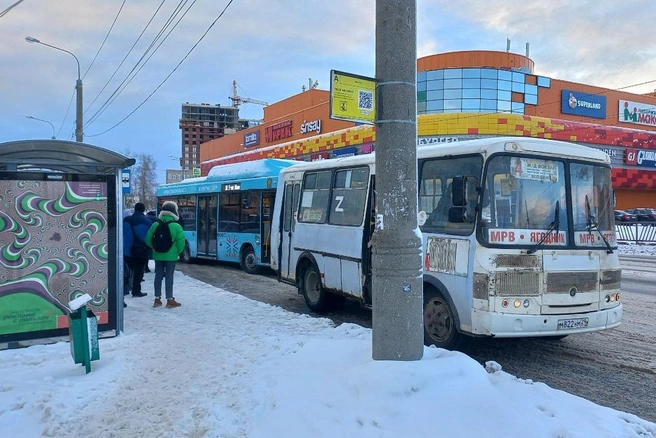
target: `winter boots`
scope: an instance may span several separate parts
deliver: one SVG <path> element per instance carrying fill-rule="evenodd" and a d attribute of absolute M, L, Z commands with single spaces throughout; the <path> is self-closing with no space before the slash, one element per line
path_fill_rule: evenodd
<path fill-rule="evenodd" d="M 166 308 L 173 308 L 180 307 L 182 303 L 178 303 L 174 298 L 167 300 Z"/>
<path fill-rule="evenodd" d="M 167 300 L 166 308 L 173 308 L 180 307 L 182 303 L 178 303 L 174 298 Z M 157 297 L 156 297 L 154 301 L 153 307 L 160 307 L 162 306 L 162 302 L 161 298 Z"/>

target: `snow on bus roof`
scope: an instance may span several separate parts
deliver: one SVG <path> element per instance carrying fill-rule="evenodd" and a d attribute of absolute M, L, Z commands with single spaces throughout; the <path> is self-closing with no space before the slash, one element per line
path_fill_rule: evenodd
<path fill-rule="evenodd" d="M 252 178 L 270 176 L 277 176 L 280 170 L 287 167 L 298 164 L 300 161 L 279 159 L 268 158 L 266 159 L 256 160 L 215 166 L 210 170 L 207 176 L 208 181 L 213 181 L 225 179 L 234 179 L 237 175 L 241 178 Z"/>

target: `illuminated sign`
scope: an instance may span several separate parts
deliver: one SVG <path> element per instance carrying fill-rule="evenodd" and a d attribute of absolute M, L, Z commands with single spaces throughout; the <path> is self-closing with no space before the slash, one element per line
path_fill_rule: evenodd
<path fill-rule="evenodd" d="M 341 120 L 374 124 L 376 117 L 376 79 L 355 75 L 334 70 L 331 70 L 330 109 L 330 118 L 334 119 Z"/>
<path fill-rule="evenodd" d="M 564 114 L 569 114 L 604 119 L 606 118 L 606 97 L 601 95 L 583 93 L 581 92 L 569 90 L 561 90 L 561 112 Z"/>
<path fill-rule="evenodd" d="M 277 140 L 292 137 L 292 123 L 291 119 L 283 122 L 277 123 L 266 128 L 265 129 L 265 136 L 266 142 L 276 141 Z"/>
<path fill-rule="evenodd" d="M 243 144 L 244 148 L 255 146 L 260 144 L 260 131 L 258 130 L 250 133 L 244 134 L 243 139 Z"/>
<path fill-rule="evenodd" d="M 223 184 L 222 189 L 222 191 L 236 191 L 241 189 L 241 184 L 239 183 L 230 183 L 226 184 Z"/>

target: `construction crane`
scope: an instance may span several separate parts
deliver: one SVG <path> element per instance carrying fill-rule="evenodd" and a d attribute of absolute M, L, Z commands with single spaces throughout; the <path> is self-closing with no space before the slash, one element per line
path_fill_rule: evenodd
<path fill-rule="evenodd" d="M 237 108 L 243 103 L 252 103 L 266 106 L 270 105 L 266 102 L 261 100 L 252 99 L 247 97 L 239 97 L 237 90 L 237 84 L 236 80 L 233 80 L 233 95 L 228 97 L 233 101 L 233 106 Z"/>

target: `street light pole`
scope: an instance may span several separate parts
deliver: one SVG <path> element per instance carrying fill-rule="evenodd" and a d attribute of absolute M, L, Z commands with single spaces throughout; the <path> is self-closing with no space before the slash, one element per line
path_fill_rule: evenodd
<path fill-rule="evenodd" d="M 76 59 L 78 75 L 76 83 L 76 93 L 77 97 L 76 112 L 76 141 L 81 142 L 83 141 L 83 85 L 80 72 L 80 64 L 78 58 L 71 52 L 66 50 L 40 41 L 39 39 L 28 36 L 24 39 L 29 43 L 37 43 L 69 54 Z"/>
<path fill-rule="evenodd" d="M 52 127 L 52 135 L 51 139 L 56 139 L 54 125 L 50 122 L 46 120 L 41 119 L 31 116 L 26 116 L 26 118 L 35 120 L 47 123 Z"/>

